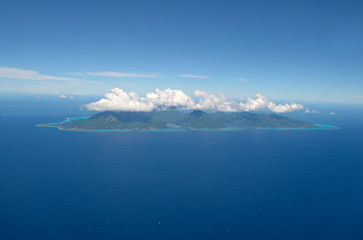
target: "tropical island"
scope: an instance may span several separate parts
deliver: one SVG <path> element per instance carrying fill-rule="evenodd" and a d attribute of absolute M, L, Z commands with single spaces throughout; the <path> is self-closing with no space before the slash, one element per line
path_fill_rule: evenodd
<path fill-rule="evenodd" d="M 79 131 L 99 131 L 122 130 L 154 130 L 167 129 L 186 130 L 211 129 L 213 130 L 253 128 L 261 128 L 302 129 L 306 128 L 313 129 L 320 128 L 320 126 L 310 123 L 273 114 L 244 112 L 231 112 L 233 113 L 221 112 L 207 113 L 200 110 L 194 110 L 191 112 L 182 112 L 172 108 L 167 110 L 146 112 L 118 111 L 107 111 L 97 113 L 90 117 L 74 119 L 68 120 L 60 123 L 46 124 L 41 124 L 37 126 L 50 127 L 56 127 L 62 130 Z"/>

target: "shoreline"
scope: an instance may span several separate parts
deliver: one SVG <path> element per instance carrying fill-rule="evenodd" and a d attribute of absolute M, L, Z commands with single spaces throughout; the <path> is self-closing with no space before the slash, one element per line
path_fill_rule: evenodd
<path fill-rule="evenodd" d="M 220 132 L 225 131 L 238 131 L 254 129 L 257 130 L 315 130 L 338 130 L 341 128 L 334 126 L 319 124 L 314 124 L 318 128 L 292 128 L 286 127 L 288 128 L 280 127 L 251 127 L 239 128 L 235 127 L 221 128 L 201 128 L 197 129 L 187 128 L 178 128 L 156 129 L 109 129 L 95 130 L 73 129 L 69 129 L 63 128 L 59 125 L 64 123 L 82 119 L 90 118 L 88 117 L 70 117 L 63 121 L 58 123 L 54 123 L 38 124 L 34 126 L 41 127 L 49 127 L 58 128 L 58 130 L 66 131 L 81 132 L 175 132 L 198 131 L 216 131 Z"/>

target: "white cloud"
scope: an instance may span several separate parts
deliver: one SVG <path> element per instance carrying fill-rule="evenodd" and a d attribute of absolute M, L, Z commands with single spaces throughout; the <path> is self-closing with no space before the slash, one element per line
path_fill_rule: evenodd
<path fill-rule="evenodd" d="M 193 104 L 193 100 L 183 92 L 180 90 L 173 90 L 169 88 L 169 89 L 162 90 L 156 89 L 156 93 L 147 93 L 146 96 L 145 100 L 152 102 L 155 106 L 189 106 Z"/>
<path fill-rule="evenodd" d="M 332 115 L 336 115 L 336 112 L 331 112 L 328 114 Z"/>
<path fill-rule="evenodd" d="M 130 77 L 147 78 L 160 78 L 160 75 L 155 73 L 126 73 L 107 71 L 103 71 L 105 72 L 86 72 L 87 75 L 93 76 L 97 76 L 114 77 L 119 77 L 121 78 L 126 77 Z"/>
<path fill-rule="evenodd" d="M 239 103 L 240 109 L 242 109 L 244 111 L 261 111 L 265 110 L 269 103 L 268 98 L 260 94 L 256 94 L 256 95 L 255 99 L 249 98 L 249 97 L 247 98 L 245 103 L 241 102 Z"/>
<path fill-rule="evenodd" d="M 363 99 L 363 96 L 359 95 L 355 95 L 357 96 L 353 96 L 354 98 Z"/>
<path fill-rule="evenodd" d="M 57 96 L 62 99 L 68 99 L 66 98 L 70 99 L 74 99 L 74 97 L 72 96 L 67 97 L 67 96 L 62 94 L 62 95 Z"/>
<path fill-rule="evenodd" d="M 239 78 L 236 80 L 243 82 L 247 82 L 248 80 L 244 78 Z"/>
<path fill-rule="evenodd" d="M 269 102 L 268 105 L 268 110 L 272 112 L 279 113 L 283 113 L 292 112 L 304 109 L 304 108 L 302 104 L 293 103 L 293 102 L 289 104 L 285 103 L 286 104 L 278 104 L 278 105 L 272 102 Z"/>
<path fill-rule="evenodd" d="M 205 92 L 200 90 L 196 90 L 195 92 L 194 90 L 194 96 L 196 97 L 195 101 L 193 105 L 192 105 L 188 107 L 192 109 L 203 110 L 220 111 L 229 112 L 233 112 L 238 108 L 238 104 L 234 101 L 230 99 L 226 96 L 222 94 L 209 94 Z"/>
<path fill-rule="evenodd" d="M 0 67 L 0 78 L 15 79 L 37 80 L 54 80 L 67 81 L 78 80 L 80 79 L 73 78 L 61 77 L 46 75 L 39 74 L 39 72 L 37 71 L 31 70 L 27 70 L 15 68 L 4 67 Z"/>
<path fill-rule="evenodd" d="M 147 93 L 145 97 L 139 97 L 137 93 L 133 92 L 128 93 L 118 88 L 113 88 L 110 93 L 106 93 L 104 98 L 96 102 L 84 105 L 88 110 L 103 111 L 108 110 L 131 111 L 151 111 L 160 107 L 177 106 L 186 106 L 191 105 L 192 99 L 181 91 L 177 90 L 168 89 L 162 90 L 156 89 L 156 92 L 152 93 Z"/>
<path fill-rule="evenodd" d="M 198 75 L 186 74 L 182 74 L 180 75 L 178 76 L 180 77 L 185 78 L 189 78 L 204 79 L 210 79 L 213 77 L 207 76 Z"/>
<path fill-rule="evenodd" d="M 85 107 L 90 110 L 101 111 L 109 110 L 128 111 L 150 111 L 164 107 L 175 106 L 184 109 L 190 109 L 210 111 L 235 112 L 246 111 L 250 112 L 267 111 L 278 113 L 283 113 L 297 111 L 305 108 L 301 104 L 293 103 L 277 104 L 268 100 L 268 98 L 257 93 L 255 98 L 248 98 L 243 102 L 239 102 L 231 99 L 227 96 L 222 94 L 209 94 L 203 91 L 199 90 L 194 91 L 194 96 L 190 97 L 180 90 L 170 89 L 161 90 L 157 89 L 155 92 L 147 93 L 145 97 L 139 97 L 137 93 L 133 92 L 128 93 L 118 88 L 113 88 L 110 93 L 106 93 L 105 97 L 96 102 L 86 104 Z"/>
<path fill-rule="evenodd" d="M 308 108 L 305 108 L 304 114 L 305 113 L 315 114 L 319 114 L 321 113 L 317 110 L 312 110 Z"/>

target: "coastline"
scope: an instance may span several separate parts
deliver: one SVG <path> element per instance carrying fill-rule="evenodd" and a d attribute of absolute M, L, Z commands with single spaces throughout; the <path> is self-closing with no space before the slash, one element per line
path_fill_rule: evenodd
<path fill-rule="evenodd" d="M 74 129 L 70 129 L 62 128 L 60 125 L 67 122 L 89 118 L 90 117 L 70 117 L 65 120 L 61 122 L 57 123 L 53 123 L 39 124 L 35 125 L 38 127 L 50 127 L 57 128 L 62 131 L 85 132 L 174 132 L 197 131 L 238 131 L 254 129 L 257 130 L 315 130 L 339 130 L 340 128 L 336 126 L 325 125 L 321 124 L 314 124 L 318 128 L 287 128 L 265 127 L 258 127 L 240 128 L 236 127 L 220 128 L 201 128 L 197 129 L 189 128 L 191 129 L 185 128 L 178 128 L 156 129 L 110 129 L 94 130 Z"/>

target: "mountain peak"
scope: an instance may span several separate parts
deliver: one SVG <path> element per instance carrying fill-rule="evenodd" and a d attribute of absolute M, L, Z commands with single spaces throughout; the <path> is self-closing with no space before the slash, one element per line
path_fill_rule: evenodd
<path fill-rule="evenodd" d="M 246 112 L 224 114 L 218 113 L 212 113 L 208 114 L 200 110 L 194 110 L 189 114 L 176 111 L 163 111 L 141 112 L 118 111 L 114 112 L 110 111 L 97 113 L 91 117 L 78 120 L 67 121 L 63 123 L 54 125 L 50 124 L 46 125 L 68 130 L 80 131 L 95 130 L 106 130 L 133 129 L 137 130 L 142 129 L 165 129 L 174 126 L 183 127 L 187 129 L 221 129 L 230 127 L 237 128 L 265 127 L 272 128 L 319 128 L 309 123 L 272 114 L 267 114 L 245 113 Z"/>
<path fill-rule="evenodd" d="M 203 111 L 199 110 L 193 110 L 191 114 L 189 115 L 192 116 L 197 117 L 197 118 L 207 115 L 209 115 Z"/>

